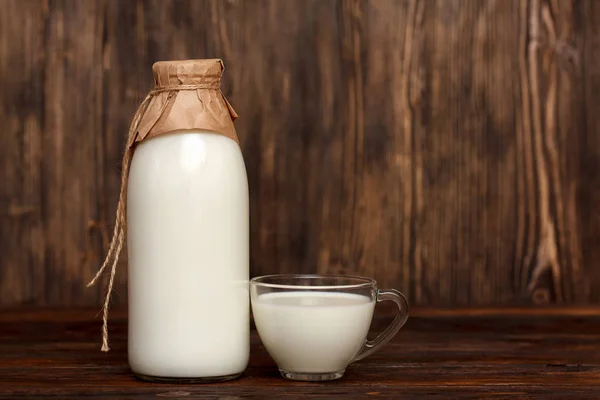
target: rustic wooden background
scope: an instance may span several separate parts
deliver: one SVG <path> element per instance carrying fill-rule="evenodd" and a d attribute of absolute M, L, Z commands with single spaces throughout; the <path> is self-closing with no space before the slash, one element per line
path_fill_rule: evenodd
<path fill-rule="evenodd" d="M 156 60 L 220 57 L 227 63 L 224 91 L 242 117 L 236 122 L 251 184 L 252 275 L 279 272 L 353 273 L 374 276 L 386 287 L 396 287 L 408 295 L 412 304 L 449 306 L 494 304 L 599 303 L 600 264 L 600 0 L 224 0 L 202 1 L 0 0 L 0 305 L 100 305 L 104 287 L 84 288 L 101 263 L 111 233 L 119 186 L 120 162 L 129 120 L 151 84 L 151 65 Z M 126 301 L 126 262 L 119 267 L 116 303 Z"/>

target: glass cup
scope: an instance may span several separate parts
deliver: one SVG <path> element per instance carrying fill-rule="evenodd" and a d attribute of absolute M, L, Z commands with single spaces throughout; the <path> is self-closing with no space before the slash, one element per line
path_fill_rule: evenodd
<path fill-rule="evenodd" d="M 282 376 L 289 379 L 307 381 L 325 381 L 341 378 L 350 363 L 360 360 L 376 351 L 395 336 L 408 319 L 408 304 L 404 296 L 397 290 L 378 290 L 376 280 L 362 277 L 313 275 L 270 275 L 253 278 L 250 282 L 251 302 L 255 324 L 263 344 L 276 363 Z M 394 301 L 398 307 L 398 313 L 393 321 L 378 337 L 371 341 L 366 339 L 371 323 L 376 302 Z"/>

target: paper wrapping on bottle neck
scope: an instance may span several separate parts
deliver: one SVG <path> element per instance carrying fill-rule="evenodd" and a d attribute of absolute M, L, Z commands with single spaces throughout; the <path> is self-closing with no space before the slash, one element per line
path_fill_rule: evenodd
<path fill-rule="evenodd" d="M 238 142 L 237 136 L 233 122 L 237 118 L 237 114 L 220 90 L 221 77 L 224 70 L 223 62 L 219 59 L 209 59 L 205 60 L 189 60 L 156 62 L 152 67 L 155 85 L 154 90 L 150 93 L 151 97 L 130 144 L 132 146 L 136 143 L 148 138 L 175 131 L 186 130 L 206 130 L 221 134 Z"/>

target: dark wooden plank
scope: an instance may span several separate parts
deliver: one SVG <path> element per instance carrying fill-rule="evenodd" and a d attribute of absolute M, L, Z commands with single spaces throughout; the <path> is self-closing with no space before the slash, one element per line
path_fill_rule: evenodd
<path fill-rule="evenodd" d="M 0 139 L 0 224 L 0 237 L 3 242 L 0 253 L 0 304 L 21 303 L 34 303 L 44 298 L 45 266 L 46 248 L 42 208 L 44 197 L 42 185 L 43 180 L 41 167 L 43 154 L 44 76 L 45 61 L 43 56 L 45 49 L 44 27 L 49 9 L 31 1 L 18 4 L 14 2 L 4 3 L 0 15 L 0 48 L 4 49 L 0 61 L 0 84 L 2 91 L 0 98 L 0 120 L 4 127 Z M 3 282 L 11 282 L 11 289 Z"/>
<path fill-rule="evenodd" d="M 597 303 L 600 297 L 597 241 L 600 224 L 597 208 L 600 155 L 598 104 L 600 7 L 596 0 L 369 0 L 264 0 L 230 1 L 210 0 L 76 1 L 1 0 L 0 29 L 0 168 L 0 305 L 99 305 L 105 290 L 84 287 L 99 265 L 108 246 L 119 188 L 120 160 L 129 119 L 151 84 L 151 63 L 164 59 L 222 57 L 227 66 L 224 90 L 241 116 L 237 124 L 250 181 L 252 275 L 281 272 L 351 273 L 373 276 L 384 286 L 404 290 L 413 305 L 446 305 Z M 115 304 L 126 302 L 125 257 L 117 275 Z"/>
<path fill-rule="evenodd" d="M 52 311 L 20 310 L 0 313 L 0 397 L 29 398 L 40 396 L 59 398 L 115 398 L 134 399 L 152 396 L 165 397 L 218 399 L 252 399 L 275 398 L 289 399 L 342 397 L 347 398 L 418 398 L 424 396 L 436 398 L 498 398 L 511 397 L 546 398 L 589 398 L 600 390 L 600 355 L 596 350 L 600 334 L 600 312 L 599 308 L 563 309 L 558 310 L 486 309 L 456 310 L 416 309 L 406 326 L 385 350 L 351 366 L 342 380 L 321 384 L 294 382 L 281 378 L 254 331 L 251 339 L 252 349 L 249 367 L 242 378 L 228 383 L 208 385 L 183 385 L 151 384 L 138 381 L 128 371 L 126 353 L 126 321 L 124 312 L 115 311 L 111 324 L 112 351 L 104 354 L 98 350 L 99 325 L 93 311 L 78 310 Z M 374 320 L 374 331 L 380 331 L 390 319 L 383 314 Z"/>
<path fill-rule="evenodd" d="M 585 213 L 579 213 L 578 224 L 571 228 L 575 234 L 580 232 L 581 250 L 575 254 L 581 258 L 579 268 L 585 271 L 581 278 L 587 282 L 590 297 L 596 302 L 600 301 L 600 293 L 596 290 L 591 290 L 600 284 L 600 270 L 597 266 L 596 260 L 600 257 L 600 249 L 593 233 L 600 222 L 600 211 L 593 206 L 600 197 L 593 189 L 600 183 L 597 172 L 600 171 L 597 162 L 600 158 L 600 152 L 597 147 L 600 143 L 600 114 L 595 110 L 590 101 L 600 89 L 600 72 L 592 66 L 600 63 L 600 52 L 596 49 L 599 44 L 597 39 L 600 34 L 600 3 L 590 0 L 583 3 L 583 8 L 577 8 L 574 14 L 574 26 L 584 31 L 581 39 L 575 42 L 582 50 L 573 54 L 573 62 L 582 78 L 581 89 L 583 93 L 582 110 L 583 114 L 581 120 L 585 127 L 585 133 L 580 136 L 580 142 L 574 142 L 580 146 L 576 150 L 582 155 L 575 160 L 570 160 L 573 169 L 579 169 L 581 175 L 578 181 L 571 184 L 575 186 L 574 196 L 580 210 L 590 210 Z M 569 135 L 569 142 L 573 146 L 572 137 L 578 135 Z"/>

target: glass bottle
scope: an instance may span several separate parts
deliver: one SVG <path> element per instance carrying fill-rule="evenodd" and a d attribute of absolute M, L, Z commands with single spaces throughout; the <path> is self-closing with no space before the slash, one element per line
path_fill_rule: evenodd
<path fill-rule="evenodd" d="M 249 351 L 249 236 L 248 187 L 244 162 L 233 123 L 237 115 L 220 91 L 220 81 L 224 66 L 220 60 L 161 61 L 153 65 L 155 86 L 141 106 L 132 124 L 124 168 L 127 180 L 123 185 L 121 200 L 126 200 L 126 212 L 117 213 L 126 229 L 128 253 L 128 304 L 129 308 L 128 345 L 129 364 L 134 374 L 141 379 L 156 381 L 214 382 L 232 379 L 240 375 L 247 366 Z M 122 227 L 121 240 L 125 231 Z"/>

